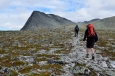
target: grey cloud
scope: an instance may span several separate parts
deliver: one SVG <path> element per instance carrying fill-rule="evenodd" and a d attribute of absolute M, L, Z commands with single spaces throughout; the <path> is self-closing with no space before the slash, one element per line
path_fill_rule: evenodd
<path fill-rule="evenodd" d="M 9 6 L 10 5 L 10 1 L 12 0 L 0 0 L 0 9 L 3 9 Z"/>

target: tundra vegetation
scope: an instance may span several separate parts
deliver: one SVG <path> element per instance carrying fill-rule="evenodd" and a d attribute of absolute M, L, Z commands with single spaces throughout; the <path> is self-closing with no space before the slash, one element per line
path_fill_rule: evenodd
<path fill-rule="evenodd" d="M 65 73 L 66 73 L 64 69 L 64 64 L 68 64 L 66 62 L 62 62 L 61 60 L 61 56 L 68 55 L 73 50 L 71 49 L 75 47 L 73 45 L 72 47 L 74 32 L 72 28 L 57 28 L 53 29 L 47 28 L 49 29 L 43 28 L 36 31 L 0 31 L 0 75 L 9 76 L 19 76 L 23 75 L 32 76 L 45 76 L 62 75 Z M 104 57 L 107 57 L 112 60 L 115 60 L 115 31 L 113 30 L 106 30 L 99 29 L 95 30 L 97 31 L 99 39 L 95 46 L 96 50 L 96 53 L 100 54 Z M 83 29 L 80 29 L 79 34 L 80 39 L 79 42 L 82 43 L 82 42 L 84 31 Z M 96 72 L 91 69 L 91 68 L 86 66 L 86 64 L 76 64 L 79 66 L 84 66 L 92 70 L 93 75 L 96 75 Z M 79 76 L 80 75 L 74 74 L 72 75 L 77 76 Z M 80 49 L 82 48 L 77 48 Z M 50 62 L 51 61 L 53 62 Z"/>

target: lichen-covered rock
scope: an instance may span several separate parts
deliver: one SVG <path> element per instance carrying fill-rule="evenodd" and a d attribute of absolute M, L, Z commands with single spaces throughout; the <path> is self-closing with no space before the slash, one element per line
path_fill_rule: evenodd
<path fill-rule="evenodd" d="M 83 66 L 75 66 L 71 68 L 70 71 L 71 73 L 75 74 L 86 75 L 90 75 L 91 71 L 87 68 Z"/>
<path fill-rule="evenodd" d="M 115 71 L 113 71 L 109 70 L 111 71 L 100 72 L 99 75 L 100 76 L 115 76 Z"/>

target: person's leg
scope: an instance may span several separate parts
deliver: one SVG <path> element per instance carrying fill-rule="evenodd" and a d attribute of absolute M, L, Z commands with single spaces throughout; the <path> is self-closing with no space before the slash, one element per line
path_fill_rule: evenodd
<path fill-rule="evenodd" d="M 76 31 L 77 35 L 78 38 L 78 31 Z"/>
<path fill-rule="evenodd" d="M 89 56 L 88 51 L 89 53 L 89 48 L 86 48 L 86 58 L 90 57 Z"/>
<path fill-rule="evenodd" d="M 95 59 L 94 54 L 95 51 L 94 48 L 91 48 L 92 54 L 92 59 L 94 60 Z"/>
<path fill-rule="evenodd" d="M 94 48 L 91 48 L 92 53 L 93 55 L 95 51 Z"/>
<path fill-rule="evenodd" d="M 76 36 L 76 30 L 75 32 L 75 38 Z"/>
<path fill-rule="evenodd" d="M 86 48 L 86 54 L 88 54 L 89 50 L 89 48 Z"/>

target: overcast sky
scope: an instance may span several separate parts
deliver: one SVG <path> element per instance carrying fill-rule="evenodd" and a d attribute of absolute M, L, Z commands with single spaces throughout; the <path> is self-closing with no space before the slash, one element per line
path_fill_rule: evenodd
<path fill-rule="evenodd" d="M 100 19 L 108 17 L 115 16 L 115 0 L 0 0 L 0 30 L 19 30 L 23 27 L 27 20 L 30 16 L 33 11 L 35 10 L 43 12 L 47 14 L 53 14 L 58 15 L 60 16 L 68 19 L 75 22 L 79 22 L 86 21 L 97 18 L 101 18 Z"/>

